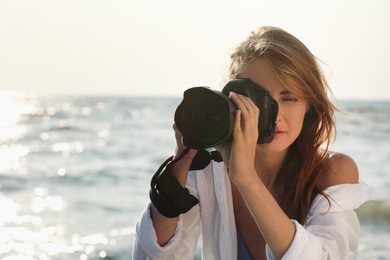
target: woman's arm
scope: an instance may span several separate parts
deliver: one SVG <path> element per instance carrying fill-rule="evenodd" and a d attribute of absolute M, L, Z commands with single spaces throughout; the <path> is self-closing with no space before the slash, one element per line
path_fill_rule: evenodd
<path fill-rule="evenodd" d="M 259 109 L 249 98 L 232 93 L 230 97 L 238 107 L 233 133 L 233 139 L 231 147 L 229 165 L 228 164 L 230 178 L 241 194 L 259 229 L 274 255 L 279 259 L 286 252 L 292 241 L 295 233 L 295 226 L 286 215 L 275 200 L 258 176 L 255 167 L 255 158 L 258 135 L 258 125 Z"/>
<path fill-rule="evenodd" d="M 255 106 L 248 98 L 238 95 L 232 94 L 231 97 L 239 109 L 236 115 L 236 120 L 234 128 L 234 136 L 231 150 L 229 166 L 229 173 L 232 181 L 240 192 L 266 242 L 276 259 L 281 259 L 290 247 L 295 235 L 296 227 L 280 207 L 276 201 L 258 176 L 254 166 L 258 132 L 257 130 L 258 110 Z M 351 158 L 340 156 L 336 159 L 329 161 L 328 174 L 324 174 L 323 187 L 343 183 L 358 183 L 358 173 L 356 165 Z"/>
<path fill-rule="evenodd" d="M 178 217 L 177 225 L 174 234 L 164 246 L 160 246 L 157 242 L 157 238 L 150 215 L 150 204 L 142 214 L 136 225 L 135 232 L 135 237 L 133 247 L 133 260 L 158 259 L 176 260 L 189 259 L 193 259 L 196 253 L 198 241 L 201 230 L 199 209 L 199 205 L 194 206 L 190 211 Z"/>
<path fill-rule="evenodd" d="M 175 232 L 179 217 L 169 218 L 160 213 L 152 203 L 151 208 L 151 217 L 156 234 L 157 238 L 157 242 L 160 246 L 164 246 L 168 242 Z M 171 174 L 175 178 L 176 178 L 182 187 L 185 188 L 187 181 L 188 174 L 192 161 L 196 154 L 196 150 L 191 149 L 182 158 L 173 165 L 169 173 L 164 174 Z M 177 144 L 175 159 L 183 153 L 185 149 L 182 139 L 183 138 L 176 125 L 172 125 L 175 132 L 176 146 Z"/>
<path fill-rule="evenodd" d="M 150 214 L 151 212 L 151 217 L 156 234 L 157 238 L 157 243 L 161 246 L 165 246 L 174 234 L 179 218 L 179 217 L 170 218 L 165 216 L 159 212 L 157 208 L 151 203 Z M 170 172 L 164 174 L 170 174 L 177 179 L 182 187 L 185 188 L 187 180 L 188 173 L 193 157 L 193 151 L 191 151 L 187 154 L 184 157 L 173 165 Z"/>
<path fill-rule="evenodd" d="M 280 259 L 288 249 L 295 235 L 295 226 L 280 207 L 268 190 L 259 178 L 250 182 L 241 183 L 236 185 L 253 217 L 266 242 L 276 259 Z"/>
<path fill-rule="evenodd" d="M 259 178 L 258 181 L 239 183 L 237 186 L 241 193 L 256 222 L 260 229 L 269 247 L 273 253 L 276 259 L 280 259 L 287 251 L 295 236 L 296 225 L 290 220 L 279 206 Z M 321 184 L 323 189 L 332 186 L 340 184 L 357 184 L 359 179 L 358 169 L 354 161 L 348 156 L 341 154 L 334 154 L 328 158 L 327 166 L 321 174 L 319 183 Z M 340 233 L 345 233 L 344 236 L 350 233 L 349 229 L 351 228 L 342 215 L 338 218 L 327 218 L 333 221 L 332 225 L 340 229 L 336 232 L 322 232 L 330 227 L 324 225 L 322 228 L 317 225 L 315 229 L 311 227 L 312 230 L 318 231 L 310 233 L 319 235 L 328 234 L 330 240 L 333 233 L 334 241 L 343 241 L 339 239 Z M 356 223 L 355 218 L 348 217 L 351 221 L 350 226 Z M 334 223 L 339 219 L 340 223 Z M 333 251 L 338 248 L 332 247 Z M 331 200 L 331 203 L 338 203 Z M 325 248 L 320 248 L 321 252 Z M 343 243 L 348 243 L 348 240 Z"/>
<path fill-rule="evenodd" d="M 133 249 L 133 255 L 134 259 L 145 259 L 148 257 L 159 259 L 181 259 L 195 254 L 198 237 L 200 232 L 199 219 L 199 205 L 194 207 L 184 215 L 170 218 L 163 215 L 159 211 L 151 202 L 141 216 L 136 225 L 136 236 Z M 177 146 L 175 159 L 184 153 L 184 156 L 179 160 L 170 165 L 170 170 L 160 174 L 169 174 L 176 179 L 183 188 L 186 188 L 189 169 L 192 161 L 196 154 L 196 150 L 190 149 L 185 155 L 184 152 L 185 148 L 182 142 L 182 136 L 174 124 L 175 135 Z M 187 231 L 193 235 L 191 236 L 186 235 L 186 239 L 181 239 L 184 225 Z M 197 192 L 192 187 L 188 187 L 191 191 L 192 195 Z"/>
<path fill-rule="evenodd" d="M 366 201 L 380 199 L 380 196 L 371 188 L 363 182 L 356 184 L 344 184 L 336 185 L 326 188 L 324 192 L 332 202 L 329 206 L 329 201 L 322 195 L 317 195 L 313 202 L 307 219 L 305 225 L 301 225 L 295 221 L 296 233 L 290 247 L 284 255 L 282 259 L 348 259 L 350 251 L 356 250 L 358 246 L 360 228 L 358 219 L 354 210 L 358 208 Z M 275 259 L 275 257 L 267 244 L 267 255 L 268 259 Z"/>

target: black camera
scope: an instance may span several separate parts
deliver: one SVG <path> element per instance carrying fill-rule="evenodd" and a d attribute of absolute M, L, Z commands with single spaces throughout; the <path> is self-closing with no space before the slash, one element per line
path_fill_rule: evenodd
<path fill-rule="evenodd" d="M 174 120 L 177 127 L 183 136 L 183 142 L 185 146 L 196 149 L 202 149 L 216 146 L 232 140 L 232 134 L 234 122 L 235 112 L 237 108 L 233 101 L 230 100 L 228 96 L 230 91 L 249 97 L 258 107 L 260 111 L 258 127 L 259 133 L 258 143 L 267 143 L 273 140 L 278 110 L 278 104 L 271 96 L 267 90 L 261 87 L 249 79 L 235 79 L 230 81 L 226 84 L 221 92 L 205 87 L 195 87 L 188 89 L 184 92 L 184 98 L 175 111 Z"/>

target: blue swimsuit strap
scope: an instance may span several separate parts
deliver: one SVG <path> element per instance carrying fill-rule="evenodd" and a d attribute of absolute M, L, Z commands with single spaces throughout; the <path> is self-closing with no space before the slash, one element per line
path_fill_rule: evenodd
<path fill-rule="evenodd" d="M 248 249 L 239 232 L 237 230 L 237 259 L 240 260 L 251 260 L 253 259 Z"/>

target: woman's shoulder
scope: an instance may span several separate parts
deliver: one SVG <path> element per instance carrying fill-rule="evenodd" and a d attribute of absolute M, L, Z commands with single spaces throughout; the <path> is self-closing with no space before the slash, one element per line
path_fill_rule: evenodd
<path fill-rule="evenodd" d="M 331 186 L 342 184 L 354 184 L 359 182 L 359 173 L 358 168 L 355 162 L 352 158 L 345 154 L 334 152 L 328 152 L 327 156 L 325 160 L 324 167 L 321 172 L 318 179 L 317 186 L 318 190 L 323 190 Z"/>

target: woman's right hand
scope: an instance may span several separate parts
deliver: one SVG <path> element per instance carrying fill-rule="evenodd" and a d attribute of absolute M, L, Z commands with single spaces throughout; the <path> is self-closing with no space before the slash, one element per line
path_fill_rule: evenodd
<path fill-rule="evenodd" d="M 196 156 L 197 150 L 193 149 L 190 149 L 183 157 L 172 166 L 171 174 L 178 180 L 183 187 L 185 187 L 187 179 L 188 172 L 192 162 L 193 158 Z M 183 143 L 183 137 L 181 133 L 175 124 L 173 124 L 173 128 L 175 133 L 176 145 L 176 150 L 174 158 L 175 159 L 185 152 L 186 148 L 184 144 Z"/>

